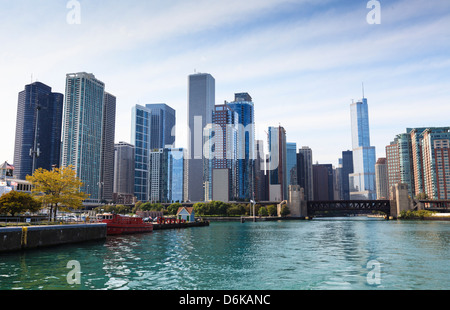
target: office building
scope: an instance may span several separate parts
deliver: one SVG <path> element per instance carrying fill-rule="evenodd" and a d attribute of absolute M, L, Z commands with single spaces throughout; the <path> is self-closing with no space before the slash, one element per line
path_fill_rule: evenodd
<path fill-rule="evenodd" d="M 297 176 L 297 148 L 296 143 L 289 142 L 286 144 L 287 148 L 287 164 L 286 162 L 287 167 L 288 181 L 288 185 L 298 185 Z"/>
<path fill-rule="evenodd" d="M 313 176 L 313 186 L 314 190 L 313 195 L 315 201 L 329 201 L 334 200 L 334 179 L 333 168 L 331 164 L 312 164 Z"/>
<path fill-rule="evenodd" d="M 14 154 L 14 176 L 18 179 L 25 180 L 27 175 L 32 175 L 34 171 L 39 168 L 43 168 L 47 170 L 51 170 L 53 166 L 60 166 L 61 129 L 62 123 L 63 100 L 64 96 L 59 93 L 54 93 L 50 87 L 40 82 L 35 82 L 25 86 L 24 90 L 19 93 L 16 123 Z"/>
<path fill-rule="evenodd" d="M 224 171 L 217 172 L 215 177 L 213 176 L 213 191 L 212 200 L 227 201 L 237 199 L 239 191 L 237 155 L 238 114 L 229 107 L 227 103 L 216 105 L 213 115 L 213 134 L 211 138 L 212 142 L 212 163 L 213 175 L 215 170 L 219 169 Z"/>
<path fill-rule="evenodd" d="M 176 122 L 175 110 L 165 104 L 146 104 L 145 106 L 139 105 L 135 105 L 132 109 L 132 126 L 131 142 L 135 147 L 135 168 L 134 193 L 138 201 L 150 201 L 149 190 L 149 177 L 150 179 L 149 168 L 150 152 L 155 149 L 170 148 L 175 144 L 175 137 L 174 133 Z"/>
<path fill-rule="evenodd" d="M 312 149 L 307 146 L 303 146 L 302 148 L 298 150 L 297 157 L 297 175 L 298 185 L 304 189 L 305 200 L 313 200 L 314 197 L 313 192 L 313 173 L 312 166 L 313 164 Z"/>
<path fill-rule="evenodd" d="M 351 121 L 352 139 L 353 171 L 349 176 L 350 186 L 350 199 L 354 199 L 359 200 L 361 199 L 376 200 L 375 172 L 375 147 L 371 146 L 370 145 L 369 119 L 367 98 L 363 98 L 362 100 L 351 104 Z"/>
<path fill-rule="evenodd" d="M 241 93 L 235 93 L 234 101 L 226 104 L 237 113 L 238 117 L 237 149 L 238 171 L 238 199 L 248 201 L 255 198 L 255 188 L 254 181 L 255 177 L 254 166 L 256 157 L 255 153 L 256 149 L 255 144 L 255 130 L 254 105 L 252 98 L 248 93 L 245 92 Z"/>
<path fill-rule="evenodd" d="M 272 201 L 280 201 L 288 199 L 288 187 L 287 164 L 286 130 L 280 126 L 278 127 L 269 127 L 268 135 L 269 155 L 268 169 L 269 171 L 269 199 Z"/>
<path fill-rule="evenodd" d="M 81 190 L 90 196 L 85 202 L 99 203 L 101 199 L 101 181 L 100 176 L 101 166 L 103 115 L 105 84 L 99 80 L 92 74 L 81 72 L 77 73 L 67 74 L 66 79 L 66 91 L 64 105 L 64 112 L 61 155 L 61 166 L 66 167 L 70 165 L 74 167 L 77 176 L 83 183 Z"/>
<path fill-rule="evenodd" d="M 343 151 L 342 154 L 342 167 L 340 175 L 340 177 L 341 187 L 340 185 L 341 197 L 339 197 L 343 200 L 350 200 L 349 175 L 353 173 L 353 155 L 352 151 L 347 150 L 349 151 Z"/>
<path fill-rule="evenodd" d="M 214 111 L 215 99 L 215 80 L 210 74 L 202 73 L 198 73 L 188 76 L 188 117 L 187 121 L 188 127 L 188 151 L 187 155 L 188 161 L 187 171 L 188 181 L 188 194 L 189 200 L 193 202 L 209 200 L 212 195 L 211 181 L 212 179 L 212 168 L 210 159 L 210 154 L 203 154 L 205 142 L 209 141 L 210 137 L 208 134 L 204 138 L 204 131 L 207 126 L 212 127 L 212 116 Z M 208 147 L 204 149 L 210 150 Z"/>
<path fill-rule="evenodd" d="M 166 148 L 162 149 L 154 149 L 150 151 L 149 166 L 149 200 L 152 202 L 168 203 L 184 201 L 184 161 L 185 151 L 181 148 L 173 149 Z"/>

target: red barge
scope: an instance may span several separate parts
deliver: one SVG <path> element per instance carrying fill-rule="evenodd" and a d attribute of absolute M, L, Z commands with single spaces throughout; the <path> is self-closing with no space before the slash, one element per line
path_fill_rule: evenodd
<path fill-rule="evenodd" d="M 153 232 L 153 224 L 151 223 L 144 222 L 141 217 L 133 217 L 125 216 L 114 214 L 97 214 L 97 220 L 107 224 L 107 235 L 113 235 L 128 234 L 149 232 Z"/>

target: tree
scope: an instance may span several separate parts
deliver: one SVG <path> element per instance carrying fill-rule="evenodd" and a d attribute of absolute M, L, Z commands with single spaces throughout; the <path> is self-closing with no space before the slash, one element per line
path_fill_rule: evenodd
<path fill-rule="evenodd" d="M 277 207 L 274 205 L 271 205 L 267 206 L 268 215 L 270 216 L 274 216 L 277 215 Z"/>
<path fill-rule="evenodd" d="M 289 206 L 288 208 L 285 204 L 284 206 L 282 206 L 280 215 L 283 217 L 284 217 L 290 214 L 290 211 Z"/>
<path fill-rule="evenodd" d="M 76 174 L 72 166 L 69 166 L 64 168 L 56 168 L 50 171 L 40 168 L 35 171 L 32 176 L 27 176 L 26 178 L 32 185 L 32 193 L 35 198 L 44 204 L 47 204 L 50 208 L 50 218 L 54 220 L 55 219 L 58 208 L 78 208 L 82 206 L 82 201 L 89 197 L 88 195 L 80 191 L 83 184 Z"/>
<path fill-rule="evenodd" d="M 182 207 L 182 204 L 178 202 L 174 203 L 173 203 L 167 207 L 167 209 L 168 213 L 172 215 L 176 215 L 177 212 L 180 207 Z"/>
<path fill-rule="evenodd" d="M 12 191 L 6 194 L 5 194 L 0 197 L 0 213 L 10 214 L 13 216 L 16 214 L 25 212 L 29 211 L 30 212 L 35 212 L 41 209 L 42 204 L 38 201 L 33 198 L 32 195 L 22 192 Z"/>
<path fill-rule="evenodd" d="M 268 214 L 267 208 L 265 207 L 261 207 L 260 209 L 259 207 L 258 214 L 260 216 L 267 216 Z"/>

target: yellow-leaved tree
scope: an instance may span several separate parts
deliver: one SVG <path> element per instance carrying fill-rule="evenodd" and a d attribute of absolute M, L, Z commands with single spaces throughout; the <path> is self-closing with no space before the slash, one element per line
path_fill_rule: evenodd
<path fill-rule="evenodd" d="M 50 207 L 50 219 L 55 221 L 58 208 L 60 208 L 64 210 L 70 208 L 76 209 L 82 206 L 82 201 L 89 197 L 80 190 L 83 184 L 77 176 L 72 166 L 61 168 L 55 168 L 50 171 L 40 168 L 35 171 L 32 176 L 27 176 L 26 178 L 32 185 L 32 193 L 35 198 Z"/>

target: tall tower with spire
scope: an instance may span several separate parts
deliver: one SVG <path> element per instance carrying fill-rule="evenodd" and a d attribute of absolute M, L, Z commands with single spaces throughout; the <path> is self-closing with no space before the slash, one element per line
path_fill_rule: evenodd
<path fill-rule="evenodd" d="M 364 84 L 362 88 L 363 97 L 360 101 L 354 102 L 350 105 L 351 115 L 352 146 L 353 152 L 353 173 L 349 175 L 350 199 L 355 200 L 365 199 L 372 200 L 376 200 L 375 168 L 376 158 L 375 151 L 375 147 L 370 145 L 369 117 L 367 100 L 364 96 Z"/>

